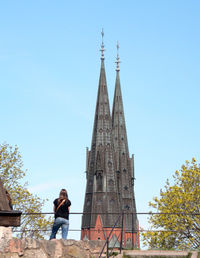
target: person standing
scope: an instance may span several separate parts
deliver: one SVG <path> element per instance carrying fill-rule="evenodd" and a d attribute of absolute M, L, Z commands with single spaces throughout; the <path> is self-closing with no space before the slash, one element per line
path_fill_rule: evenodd
<path fill-rule="evenodd" d="M 56 238 L 57 231 L 58 231 L 61 226 L 62 232 L 62 237 L 63 239 L 67 239 L 68 232 L 69 226 L 69 212 L 71 204 L 70 200 L 68 199 L 68 195 L 66 189 L 61 189 L 59 196 L 59 198 L 55 199 L 53 203 L 54 203 L 54 208 L 55 220 L 52 227 L 52 231 L 50 236 L 50 240 Z"/>

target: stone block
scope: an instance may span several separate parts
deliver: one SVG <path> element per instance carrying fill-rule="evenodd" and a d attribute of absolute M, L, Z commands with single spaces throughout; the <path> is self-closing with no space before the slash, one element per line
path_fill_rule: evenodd
<path fill-rule="evenodd" d="M 30 238 L 26 238 L 25 240 L 25 244 L 24 248 L 27 249 L 36 249 L 40 248 L 40 241 L 38 240 L 32 239 Z"/>
<path fill-rule="evenodd" d="M 43 249 L 39 248 L 41 249 L 29 249 L 25 250 L 23 257 L 24 258 L 48 258 L 49 256 L 45 253 Z M 57 258 L 57 256 L 53 256 L 55 257 Z"/>
<path fill-rule="evenodd" d="M 12 229 L 9 227 L 0 227 L 0 252 L 4 250 L 7 246 L 8 247 L 9 242 L 12 238 Z"/>
<path fill-rule="evenodd" d="M 52 240 L 41 240 L 41 242 L 40 242 L 42 246 L 43 250 L 45 250 L 46 254 L 50 257 L 62 257 L 63 253 L 63 247 L 62 242 L 63 241 L 54 239 Z"/>
<path fill-rule="evenodd" d="M 24 240 L 16 239 L 11 239 L 9 242 L 8 247 L 6 247 L 4 251 L 10 253 L 8 252 L 13 253 L 17 253 L 21 255 L 22 254 L 23 254 L 24 249 L 25 245 L 25 241 Z"/>

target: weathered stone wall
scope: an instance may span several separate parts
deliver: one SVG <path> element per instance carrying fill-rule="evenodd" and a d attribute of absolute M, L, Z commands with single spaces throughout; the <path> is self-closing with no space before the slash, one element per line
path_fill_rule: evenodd
<path fill-rule="evenodd" d="M 65 240 L 62 239 L 58 240 L 42 240 L 26 239 L 22 240 L 16 239 L 12 239 L 8 241 L 6 246 L 0 246 L 0 258 L 16 258 L 20 257 L 33 258 L 54 258 L 52 257 L 59 258 L 97 258 L 102 249 L 104 242 L 102 241 L 87 241 Z"/>
<path fill-rule="evenodd" d="M 124 256 L 127 258 L 164 258 L 198 258 L 198 252 L 192 251 L 194 252 L 186 251 L 176 251 L 158 250 L 146 250 L 146 251 L 135 250 L 133 251 L 124 251 Z"/>
<path fill-rule="evenodd" d="M 98 258 L 104 244 L 104 241 L 92 241 L 63 240 L 64 239 L 56 240 L 50 240 L 18 239 L 13 238 L 9 240 L 10 234 L 9 230 L 5 230 L 4 234 L 0 235 L 0 258 L 20 258 L 18 257 L 27 258 Z M 168 251 L 150 250 L 146 251 L 134 250 L 125 250 L 121 253 L 116 256 L 111 256 L 109 257 L 122 258 L 124 257 L 129 258 L 167 258 L 198 258 L 200 257 L 197 252 L 181 251 Z M 104 253 L 101 258 L 106 257 L 106 254 Z"/>
<path fill-rule="evenodd" d="M 5 247 L 6 248 L 8 244 L 9 240 L 13 239 L 12 238 L 12 229 L 10 227 L 6 227 L 0 226 L 0 253 L 2 249 L 3 251 Z"/>

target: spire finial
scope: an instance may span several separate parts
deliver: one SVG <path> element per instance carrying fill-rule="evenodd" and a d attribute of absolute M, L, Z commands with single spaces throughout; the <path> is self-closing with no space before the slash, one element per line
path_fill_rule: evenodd
<path fill-rule="evenodd" d="M 104 32 L 103 27 L 102 29 L 102 33 L 101 31 L 102 38 L 102 42 L 103 42 Z"/>
<path fill-rule="evenodd" d="M 117 40 L 117 56 L 115 64 L 116 63 L 117 64 L 116 71 L 120 71 L 119 65 L 120 61 L 119 56 L 119 43 Z"/>
<path fill-rule="evenodd" d="M 104 31 L 102 27 L 102 33 L 101 31 L 102 38 L 102 42 L 100 52 L 101 50 L 101 59 L 104 60 L 104 50 L 105 52 L 103 39 L 104 37 Z"/>

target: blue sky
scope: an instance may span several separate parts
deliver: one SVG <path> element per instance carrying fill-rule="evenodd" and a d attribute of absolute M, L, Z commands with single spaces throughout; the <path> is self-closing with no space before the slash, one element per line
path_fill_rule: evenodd
<path fill-rule="evenodd" d="M 199 91 L 200 79 L 200 33 L 200 5 L 199 1 L 170 0 L 162 1 L 151 0 L 103 1 L 30 1 L 1 1 L 0 6 L 0 85 L 1 93 L 0 110 L 1 114 L 0 141 L 18 145 L 24 161 L 24 168 L 28 169 L 26 179 L 29 183 L 30 190 L 43 198 L 50 198 L 43 211 L 52 211 L 52 203 L 61 188 L 67 188 L 72 203 L 71 212 L 82 212 L 85 190 L 85 150 L 88 145 L 90 149 L 100 67 L 101 28 L 104 27 L 105 59 L 105 63 L 110 102 L 111 107 L 114 93 L 115 75 L 116 41 L 120 46 L 119 53 L 121 61 L 120 74 L 130 154 L 135 153 L 135 189 L 137 212 L 149 212 L 148 203 L 164 186 L 167 178 L 171 179 L 173 174 L 186 161 L 195 157 L 199 163 L 200 148 Z M 73 215 L 70 219 L 72 228 L 80 228 L 80 217 Z M 139 216 L 140 226 L 147 228 L 146 217 Z M 79 234 L 70 232 L 69 237 L 79 239 Z"/>

